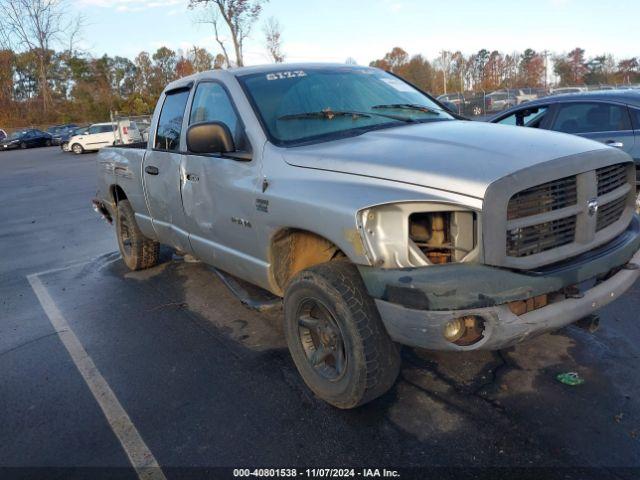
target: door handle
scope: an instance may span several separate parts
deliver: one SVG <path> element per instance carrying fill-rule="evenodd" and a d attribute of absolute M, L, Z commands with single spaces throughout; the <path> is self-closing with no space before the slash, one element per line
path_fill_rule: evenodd
<path fill-rule="evenodd" d="M 186 180 L 189 181 L 193 182 L 197 182 L 199 181 L 199 177 L 197 175 L 189 173 L 187 173 L 186 176 Z"/>
<path fill-rule="evenodd" d="M 150 175 L 157 175 L 159 174 L 159 170 L 157 167 L 153 166 L 146 166 L 145 168 L 145 172 Z"/>
<path fill-rule="evenodd" d="M 625 145 L 621 142 L 613 140 L 610 140 L 606 142 L 605 141 L 606 145 L 617 148 L 623 148 L 624 146 Z"/>

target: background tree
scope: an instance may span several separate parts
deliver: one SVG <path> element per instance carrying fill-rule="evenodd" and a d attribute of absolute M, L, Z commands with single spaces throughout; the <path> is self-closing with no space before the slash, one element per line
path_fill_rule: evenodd
<path fill-rule="evenodd" d="M 214 60 L 212 55 L 204 49 L 194 46 L 189 52 L 188 58 L 193 66 L 195 72 L 201 72 L 213 69 L 213 62 Z"/>
<path fill-rule="evenodd" d="M 439 55 L 437 59 L 437 63 L 439 67 L 441 75 L 442 83 L 442 89 L 443 93 L 447 93 L 447 82 L 450 76 L 450 72 L 452 67 L 453 61 L 453 53 L 446 50 L 442 50 Z"/>
<path fill-rule="evenodd" d="M 545 70 L 544 59 L 542 55 L 538 54 L 535 50 L 528 48 L 523 52 L 518 65 L 518 71 L 520 79 L 520 86 L 541 87 L 544 83 L 544 78 Z"/>
<path fill-rule="evenodd" d="M 282 29 L 277 19 L 271 16 L 265 23 L 263 30 L 265 37 L 266 48 L 269 54 L 275 63 L 283 63 L 285 56 L 282 51 Z"/>
<path fill-rule="evenodd" d="M 638 62 L 638 59 L 632 57 L 627 59 L 620 60 L 617 66 L 618 74 L 622 83 L 628 84 L 637 82 L 640 78 L 640 62 Z"/>
<path fill-rule="evenodd" d="M 36 60 L 38 94 L 42 102 L 43 113 L 46 114 L 51 104 L 51 96 L 49 90 L 49 76 L 53 52 L 52 48 L 63 41 L 64 32 L 71 30 L 77 35 L 76 26 L 64 22 L 70 9 L 65 0 L 0 0 L 0 10 L 2 17 L 2 41 L 22 50 L 31 52 Z M 75 18 L 71 21 L 75 23 Z"/>
<path fill-rule="evenodd" d="M 576 48 L 567 54 L 567 62 L 569 67 L 570 75 L 570 80 L 572 84 L 576 85 L 584 83 L 584 76 L 587 72 L 587 67 L 585 64 L 585 57 L 584 59 L 585 50 L 581 48 Z"/>
<path fill-rule="evenodd" d="M 200 6 L 213 8 L 208 21 L 214 28 L 216 39 L 222 50 L 229 66 L 230 59 L 220 31 L 220 17 L 225 24 L 231 37 L 235 54 L 237 67 L 244 66 L 243 53 L 243 45 L 250 32 L 253 25 L 257 20 L 262 10 L 263 5 L 267 0 L 190 0 L 189 6 L 192 8 Z"/>

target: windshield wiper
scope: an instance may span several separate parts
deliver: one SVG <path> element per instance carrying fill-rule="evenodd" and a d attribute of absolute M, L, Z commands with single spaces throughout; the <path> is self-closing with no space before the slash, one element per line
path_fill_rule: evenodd
<path fill-rule="evenodd" d="M 389 109 L 410 110 L 421 111 L 419 112 L 427 113 L 440 114 L 441 111 L 439 110 L 424 106 L 415 104 L 383 104 L 379 105 L 376 105 L 370 108 L 375 109 Z"/>
<path fill-rule="evenodd" d="M 388 118 L 409 123 L 414 122 L 413 119 L 400 116 L 383 114 L 374 112 L 342 111 L 336 111 L 329 109 L 318 111 L 289 114 L 278 117 L 277 120 L 317 119 L 324 119 L 331 120 L 336 117 L 352 117 L 353 121 L 359 118 L 370 118 L 373 116 Z"/>
<path fill-rule="evenodd" d="M 350 116 L 354 119 L 361 118 L 369 118 L 372 116 L 365 113 L 353 111 L 334 111 L 330 109 L 320 110 L 320 111 L 296 113 L 297 114 L 289 114 L 278 117 L 277 120 L 281 120 L 310 119 L 325 119 L 330 120 L 336 117 L 346 117 Z"/>

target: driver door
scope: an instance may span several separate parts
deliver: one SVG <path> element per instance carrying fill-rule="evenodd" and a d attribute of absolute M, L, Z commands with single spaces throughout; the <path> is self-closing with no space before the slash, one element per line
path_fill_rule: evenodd
<path fill-rule="evenodd" d="M 256 212 L 255 202 L 258 189 L 259 163 L 248 155 L 242 157 L 220 154 L 193 154 L 187 152 L 182 158 L 182 171 L 181 190 L 186 224 L 194 254 L 199 258 L 216 267 L 250 281 L 256 277 L 256 272 L 263 272 L 264 262 L 258 260 L 257 235 L 253 225 Z M 250 148 L 244 132 L 244 127 L 227 90 L 220 81 L 204 81 L 197 84 L 188 118 L 188 125 L 205 122 L 220 122 L 225 124 L 232 134 L 236 152 L 247 152 Z"/>

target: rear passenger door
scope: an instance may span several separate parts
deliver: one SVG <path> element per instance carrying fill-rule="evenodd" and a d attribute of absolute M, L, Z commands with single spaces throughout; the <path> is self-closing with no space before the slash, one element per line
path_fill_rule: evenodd
<path fill-rule="evenodd" d="M 184 88 L 168 92 L 160 100 L 162 104 L 158 122 L 153 135 L 149 140 L 149 145 L 144 158 L 142 173 L 144 180 L 145 195 L 152 220 L 153 227 L 161 242 L 187 252 L 191 251 L 187 232 L 185 228 L 180 188 L 181 180 L 181 166 L 182 150 L 187 148 L 181 145 L 181 136 L 185 110 L 190 92 L 189 88 Z"/>
<path fill-rule="evenodd" d="M 551 130 L 578 135 L 618 148 L 628 153 L 633 152 L 635 141 L 630 116 L 626 105 L 604 102 L 571 102 L 557 104 L 553 121 L 551 126 Z"/>

